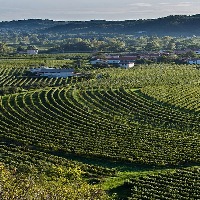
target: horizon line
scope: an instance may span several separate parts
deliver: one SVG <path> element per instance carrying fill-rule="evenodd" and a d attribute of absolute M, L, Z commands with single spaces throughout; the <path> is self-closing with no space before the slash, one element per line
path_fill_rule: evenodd
<path fill-rule="evenodd" d="M 173 14 L 160 17 L 152 18 L 146 18 L 130 19 L 116 20 L 108 19 L 110 20 L 106 19 L 96 19 L 80 20 L 61 20 L 40 18 L 33 18 L 21 19 L 5 20 L 0 21 L 1 22 L 12 22 L 33 20 L 41 20 L 45 21 L 46 19 L 46 21 L 50 20 L 48 21 L 69 22 L 81 22 L 98 21 L 117 21 L 115 22 L 120 21 L 130 21 L 147 20 L 151 20 L 164 18 L 172 16 L 187 16 L 189 17 L 193 16 L 200 15 L 200 14 L 196 13 L 198 14 L 188 14 L 190 15 L 184 14 L 175 14 L 173 15 Z"/>

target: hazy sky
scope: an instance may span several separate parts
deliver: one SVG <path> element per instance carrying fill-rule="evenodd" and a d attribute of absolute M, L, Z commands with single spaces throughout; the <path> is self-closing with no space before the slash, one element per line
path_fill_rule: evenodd
<path fill-rule="evenodd" d="M 154 18 L 166 16 L 173 14 L 184 14 L 189 15 L 196 14 L 200 13 L 200 0 L 71 0 L 7 0 L 0 0 L 0 21 L 11 20 L 38 18 L 44 19 L 63 20 L 67 21 L 70 20 L 86 20 L 97 19 L 116 20 L 135 19 L 139 19 Z"/>

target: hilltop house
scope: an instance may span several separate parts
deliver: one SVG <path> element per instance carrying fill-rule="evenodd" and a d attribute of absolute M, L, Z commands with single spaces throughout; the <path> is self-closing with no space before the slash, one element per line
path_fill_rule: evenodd
<path fill-rule="evenodd" d="M 74 70 L 75 69 L 63 69 L 61 68 L 59 69 L 47 67 L 43 67 L 41 68 L 34 68 L 30 69 L 30 72 L 35 74 L 36 76 L 49 77 L 53 77 L 57 78 L 56 77 L 60 78 L 62 77 L 64 78 L 69 77 L 75 76 L 79 75 L 75 73 Z"/>

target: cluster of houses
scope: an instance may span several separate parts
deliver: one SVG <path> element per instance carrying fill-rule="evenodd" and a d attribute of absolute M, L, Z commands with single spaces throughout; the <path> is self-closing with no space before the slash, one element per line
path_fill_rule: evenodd
<path fill-rule="evenodd" d="M 105 54 L 104 56 L 100 58 L 96 57 L 92 57 L 90 61 L 91 65 L 97 65 L 110 66 L 108 65 L 116 66 L 127 69 L 135 66 L 135 61 L 138 59 L 148 59 L 155 60 L 159 57 L 163 55 L 170 55 L 167 53 L 160 52 L 158 53 L 149 53 L 137 55 L 107 55 Z M 61 78 L 61 77 L 65 78 L 75 76 L 83 76 L 83 74 L 79 73 L 75 73 L 75 70 L 71 68 L 72 69 L 58 68 L 45 67 L 42 67 L 38 68 L 34 68 L 30 69 L 30 72 L 35 76 Z M 199 59 L 197 58 L 193 59 L 187 58 L 187 60 L 186 60 L 188 64 L 200 64 L 200 57 Z M 36 54 L 38 53 L 38 49 L 32 48 L 28 48 L 27 50 L 27 54 Z M 195 54 L 200 55 L 200 50 L 194 52 Z M 177 55 L 181 52 L 176 52 L 176 56 Z M 186 53 L 185 51 L 180 54 Z"/>
<path fill-rule="evenodd" d="M 112 65 L 117 66 L 128 69 L 129 68 L 134 67 L 135 65 L 136 60 L 140 59 L 144 59 L 153 61 L 157 62 L 156 61 L 163 56 L 167 56 L 176 55 L 180 57 L 180 60 L 184 61 L 184 63 L 193 64 L 200 64 L 200 58 L 181 57 L 181 55 L 183 55 L 189 52 L 195 53 L 193 54 L 199 56 L 200 54 L 200 50 L 194 50 L 196 51 L 185 49 L 187 50 L 183 50 L 175 51 L 171 53 L 163 51 L 157 52 L 152 52 L 136 54 L 120 55 L 104 55 L 103 58 L 93 57 L 90 62 L 93 65 Z"/>
<path fill-rule="evenodd" d="M 174 51 L 174 54 L 178 55 L 185 54 L 191 52 L 195 55 L 198 56 L 200 55 L 200 50 L 196 50 L 187 49 L 183 50 L 178 50 Z M 200 58 L 192 58 L 188 57 L 190 58 L 185 58 L 186 62 L 189 64 L 200 64 Z"/>
<path fill-rule="evenodd" d="M 107 56 L 104 57 L 106 58 L 99 58 L 93 57 L 90 62 L 93 65 L 113 65 L 121 67 L 127 69 L 133 67 L 134 67 L 135 63 L 136 56 L 135 58 L 135 56 L 121 56 L 117 55 L 113 56 L 109 55 Z"/>
<path fill-rule="evenodd" d="M 127 69 L 130 68 L 134 67 L 135 65 L 136 60 L 140 59 L 144 59 L 149 60 L 156 61 L 160 56 L 165 55 L 169 55 L 168 53 L 162 52 L 153 52 L 149 53 L 143 53 L 137 54 L 119 55 L 104 55 L 104 57 L 103 58 L 93 57 L 90 62 L 93 65 L 111 65 L 116 66 Z"/>

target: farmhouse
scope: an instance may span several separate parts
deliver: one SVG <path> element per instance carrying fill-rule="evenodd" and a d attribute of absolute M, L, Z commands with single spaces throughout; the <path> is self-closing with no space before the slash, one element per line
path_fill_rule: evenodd
<path fill-rule="evenodd" d="M 38 50 L 35 46 L 31 45 L 27 47 L 27 54 L 31 55 L 35 55 L 38 54 Z"/>
<path fill-rule="evenodd" d="M 34 55 L 38 54 L 38 47 L 37 49 L 34 45 L 30 45 L 25 49 L 21 47 L 21 46 L 17 48 L 17 53 L 21 54 L 25 54 Z"/>
<path fill-rule="evenodd" d="M 36 68 L 30 69 L 30 72 L 34 73 L 36 76 L 49 77 L 53 77 L 57 78 L 55 77 L 61 78 L 61 77 L 65 78 L 68 77 L 77 76 L 77 75 L 74 71 L 74 69 L 61 69 L 60 67 L 60 69 L 45 67 L 41 67 L 43 68 Z"/>
<path fill-rule="evenodd" d="M 134 67 L 134 62 L 121 62 L 120 61 L 119 66 L 126 69 Z"/>
<path fill-rule="evenodd" d="M 134 62 L 135 62 L 135 59 L 136 61 L 138 57 L 136 56 L 122 56 L 124 57 L 120 57 L 120 62 L 128 62 L 126 63 L 131 62 L 129 63 Z"/>
<path fill-rule="evenodd" d="M 107 64 L 107 61 L 102 59 L 97 59 L 93 58 L 95 59 L 91 59 L 90 62 L 92 65 L 101 64 Z"/>
<path fill-rule="evenodd" d="M 108 64 L 119 64 L 120 62 L 120 58 L 108 58 L 107 61 Z"/>

